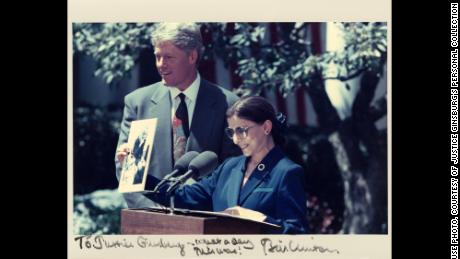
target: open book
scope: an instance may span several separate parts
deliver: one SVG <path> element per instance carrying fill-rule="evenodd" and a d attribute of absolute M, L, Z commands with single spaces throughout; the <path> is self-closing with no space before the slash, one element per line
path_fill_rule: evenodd
<path fill-rule="evenodd" d="M 221 212 L 217 212 L 194 210 L 175 208 L 173 210 L 173 214 L 179 215 L 200 216 L 212 216 L 228 218 L 242 219 L 247 221 L 256 222 L 265 225 L 277 228 L 282 228 L 278 225 L 274 224 L 263 221 L 265 217 L 260 217 L 258 212 L 254 211 L 254 214 L 250 212 L 248 214 L 246 210 L 239 210 L 238 207 L 233 207 Z M 135 210 L 145 210 L 154 212 L 169 213 L 171 212 L 171 208 L 141 208 Z"/>

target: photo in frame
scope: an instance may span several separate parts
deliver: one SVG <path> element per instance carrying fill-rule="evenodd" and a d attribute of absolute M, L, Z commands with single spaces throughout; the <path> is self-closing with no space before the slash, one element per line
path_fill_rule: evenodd
<path fill-rule="evenodd" d="M 157 122 L 156 118 L 152 119 L 138 120 L 132 122 L 131 124 L 128 141 L 129 150 L 130 150 L 122 166 L 122 169 L 120 177 L 118 190 L 120 193 L 135 192 L 139 192 L 144 191 L 146 182 L 148 169 L 151 155 Z"/>

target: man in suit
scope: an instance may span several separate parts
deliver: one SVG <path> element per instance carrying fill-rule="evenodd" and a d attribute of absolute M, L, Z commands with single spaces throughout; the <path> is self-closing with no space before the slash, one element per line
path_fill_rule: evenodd
<path fill-rule="evenodd" d="M 156 59 L 156 67 L 163 81 L 136 90 L 125 97 L 125 105 L 116 154 L 116 170 L 117 178 L 120 179 L 120 169 L 124 159 L 130 152 L 127 142 L 130 124 L 134 120 L 158 118 L 158 122 L 153 144 L 148 174 L 160 180 L 167 174 L 171 172 L 174 164 L 185 152 L 210 150 L 218 154 L 220 163 L 228 157 L 241 154 L 238 148 L 228 138 L 224 137 L 224 130 L 227 126 L 225 112 L 238 98 L 235 94 L 200 77 L 197 71 L 197 65 L 202 54 L 202 42 L 201 33 L 198 25 L 191 23 L 160 23 L 152 33 L 152 42 Z M 129 208 L 153 207 L 158 205 L 139 193 L 128 193 L 123 195 Z"/>

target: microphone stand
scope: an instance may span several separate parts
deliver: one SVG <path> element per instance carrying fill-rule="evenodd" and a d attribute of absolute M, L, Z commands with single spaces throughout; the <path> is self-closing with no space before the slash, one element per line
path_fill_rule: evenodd
<path fill-rule="evenodd" d="M 146 189 L 142 192 L 147 193 L 153 193 L 153 195 L 156 195 L 160 193 L 160 187 L 164 185 L 171 182 L 174 182 L 175 185 L 179 181 L 175 180 L 178 178 L 170 178 L 168 179 L 164 179 L 151 190 Z M 169 189 L 167 190 L 166 195 L 169 196 L 170 200 L 170 210 L 168 214 L 172 215 L 173 213 L 174 215 L 174 194 L 176 187 L 171 190 Z M 147 177 L 147 181 L 148 183 L 148 179 Z M 146 186 L 147 188 L 147 183 Z"/>
<path fill-rule="evenodd" d="M 172 183 L 168 188 L 166 191 L 166 195 L 169 196 L 170 200 L 170 207 L 171 209 L 170 214 L 174 214 L 174 195 L 176 190 L 189 178 L 193 176 L 196 172 L 192 170 L 190 170 L 185 174 L 176 178 L 170 179 L 168 179 L 169 182 L 173 182 Z"/>
<path fill-rule="evenodd" d="M 171 210 L 170 214 L 174 214 L 173 209 L 174 211 L 174 196 L 175 192 L 184 182 L 195 174 L 196 174 L 196 172 L 192 170 L 190 170 L 185 174 L 176 178 L 173 179 L 168 181 L 173 182 L 166 191 L 166 195 L 169 196 L 170 196 L 170 206 Z"/>
<path fill-rule="evenodd" d="M 174 213 L 174 195 L 173 195 L 171 196 L 170 197 L 170 213 L 168 214 L 173 215 Z"/>
<path fill-rule="evenodd" d="M 170 186 L 166 192 L 166 196 L 169 196 L 170 202 L 170 213 L 168 214 L 173 215 L 174 213 L 174 195 L 176 190 L 180 185 L 181 181 L 177 178 L 173 179 L 175 180 L 173 184 Z M 172 180 L 169 181 L 172 182 Z"/>

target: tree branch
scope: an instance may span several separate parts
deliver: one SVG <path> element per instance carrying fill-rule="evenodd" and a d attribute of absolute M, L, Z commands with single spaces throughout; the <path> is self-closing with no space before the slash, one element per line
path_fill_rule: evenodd
<path fill-rule="evenodd" d="M 365 67 L 361 69 L 356 71 L 353 73 L 347 76 L 328 77 L 324 77 L 324 80 L 335 80 L 346 81 L 354 78 L 358 76 L 362 73 L 368 69 L 368 67 Z"/>

